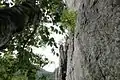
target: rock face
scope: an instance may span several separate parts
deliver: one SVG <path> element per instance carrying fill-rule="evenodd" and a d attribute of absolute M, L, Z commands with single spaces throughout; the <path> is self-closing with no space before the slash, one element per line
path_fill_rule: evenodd
<path fill-rule="evenodd" d="M 61 77 L 57 80 L 120 80 L 120 1 L 118 0 L 66 0 L 67 6 L 72 9 L 76 10 L 78 13 L 76 24 L 75 33 L 70 35 L 69 39 L 67 41 L 68 48 L 65 48 L 65 52 L 64 54 L 68 57 L 65 57 L 67 61 L 65 65 L 64 66 L 66 70 L 65 69 L 66 74 L 64 75 L 67 76 L 63 79 Z M 60 75 L 61 76 L 62 75 L 62 71 L 58 71 Z M 66 62 L 59 62 L 61 63 L 65 63 Z M 62 68 L 63 68 L 63 66 L 61 66 L 59 67 Z"/>

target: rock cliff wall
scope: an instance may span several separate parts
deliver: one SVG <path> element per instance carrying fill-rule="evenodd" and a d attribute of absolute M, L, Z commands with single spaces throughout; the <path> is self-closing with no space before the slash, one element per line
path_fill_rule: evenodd
<path fill-rule="evenodd" d="M 76 10 L 78 13 L 76 24 L 75 33 L 70 35 L 68 40 L 67 41 L 68 48 L 63 51 L 67 51 L 64 54 L 67 56 L 65 60 L 67 60 L 65 65 L 67 67 L 65 71 L 66 72 L 65 76 L 67 77 L 63 78 L 65 79 L 59 78 L 59 80 L 120 80 L 120 1 L 118 0 L 66 0 L 67 6 L 72 9 Z M 62 71 L 60 71 L 60 75 L 62 75 Z M 61 63 L 65 63 L 66 62 L 59 62 Z M 62 68 L 62 66 L 59 67 Z"/>

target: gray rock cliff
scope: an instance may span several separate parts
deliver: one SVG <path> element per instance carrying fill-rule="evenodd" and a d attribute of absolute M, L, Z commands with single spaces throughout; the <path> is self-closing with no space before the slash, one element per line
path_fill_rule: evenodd
<path fill-rule="evenodd" d="M 64 55 L 60 55 L 60 57 L 63 57 L 67 59 L 63 59 L 61 58 L 60 62 L 62 66 L 59 67 L 59 78 L 55 79 L 62 80 L 120 80 L 120 1 L 118 0 L 66 0 L 66 3 L 68 7 L 77 11 L 78 13 L 76 24 L 75 33 L 70 35 L 68 40 L 67 41 L 67 45 L 68 47 L 64 49 L 63 52 L 59 52 L 62 54 L 64 53 Z M 64 69 L 65 74 L 63 75 L 63 71 L 60 70 Z M 62 78 L 60 77 L 62 76 L 66 75 L 64 76 L 66 77 Z"/>

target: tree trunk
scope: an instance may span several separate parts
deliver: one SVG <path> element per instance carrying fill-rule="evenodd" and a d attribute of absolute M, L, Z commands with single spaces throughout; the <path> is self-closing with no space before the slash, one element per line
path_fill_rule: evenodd
<path fill-rule="evenodd" d="M 77 10 L 78 13 L 76 25 L 74 36 L 71 35 L 67 41 L 69 44 L 66 55 L 67 55 L 67 63 L 66 68 L 67 66 L 66 73 L 66 80 L 120 80 L 120 1 L 118 0 L 66 0 L 67 6 L 72 9 Z"/>

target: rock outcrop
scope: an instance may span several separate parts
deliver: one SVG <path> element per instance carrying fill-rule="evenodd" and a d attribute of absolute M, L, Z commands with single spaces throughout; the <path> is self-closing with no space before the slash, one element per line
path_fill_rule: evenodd
<path fill-rule="evenodd" d="M 65 71 L 66 72 L 65 76 L 67 76 L 63 79 L 58 76 L 60 78 L 57 80 L 120 80 L 120 1 L 118 0 L 66 0 L 67 6 L 72 9 L 76 10 L 78 13 L 76 24 L 75 33 L 70 35 L 69 39 L 67 41 L 68 48 L 65 48 L 65 53 L 66 57 L 63 56 L 65 55 L 60 55 L 62 56 L 67 59 L 61 59 L 61 61 L 67 60 L 68 61 L 62 62 L 59 63 L 66 63 L 64 62 L 68 63 L 60 67 L 60 68 L 67 67 Z M 61 77 L 62 73 L 62 71 L 58 71 Z"/>

